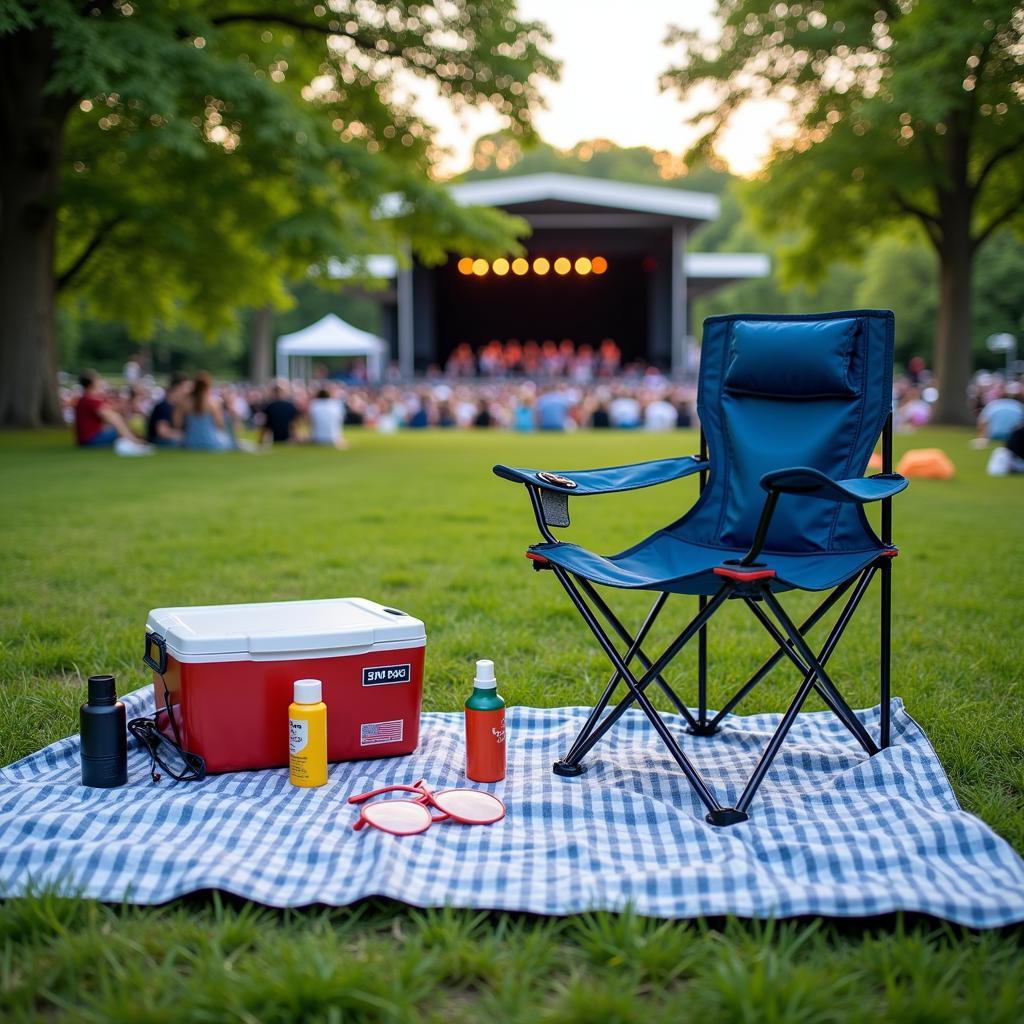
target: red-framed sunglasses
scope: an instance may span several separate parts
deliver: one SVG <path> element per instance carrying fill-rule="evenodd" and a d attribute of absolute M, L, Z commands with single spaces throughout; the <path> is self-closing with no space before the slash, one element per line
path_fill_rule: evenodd
<path fill-rule="evenodd" d="M 489 825 L 502 819 L 507 811 L 503 802 L 492 794 L 476 790 L 455 788 L 433 792 L 422 779 L 410 786 L 398 785 L 387 786 L 347 798 L 350 804 L 363 804 L 353 828 L 358 831 L 369 825 L 392 835 L 410 835 L 424 832 L 432 823 L 450 820 L 467 825 Z M 415 799 L 387 799 L 364 803 L 374 797 L 393 792 L 415 793 Z M 441 812 L 435 816 L 434 810 Z"/>

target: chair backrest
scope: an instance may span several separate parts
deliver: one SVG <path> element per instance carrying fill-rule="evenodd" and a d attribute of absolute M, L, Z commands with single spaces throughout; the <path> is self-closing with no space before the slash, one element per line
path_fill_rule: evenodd
<path fill-rule="evenodd" d="M 860 310 L 802 316 L 734 315 L 710 317 L 704 323 L 697 407 L 711 457 L 711 473 L 699 502 L 679 523 L 689 540 L 745 550 L 752 541 L 766 495 L 758 482 L 765 472 L 795 466 L 813 467 L 837 479 L 861 477 L 891 409 L 894 320 L 892 311 Z M 765 545 L 766 551 L 791 552 L 852 551 L 870 549 L 879 543 L 860 507 L 791 495 L 781 496 Z"/>

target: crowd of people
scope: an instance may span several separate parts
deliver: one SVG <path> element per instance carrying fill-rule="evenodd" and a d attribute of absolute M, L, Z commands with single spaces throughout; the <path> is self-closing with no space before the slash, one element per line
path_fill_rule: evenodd
<path fill-rule="evenodd" d="M 610 380 L 623 375 L 628 377 L 642 374 L 646 366 L 640 363 L 623 366 L 621 349 L 613 338 L 605 338 L 595 347 L 587 343 L 577 346 L 572 339 L 564 339 L 558 343 L 550 339 L 539 342 L 531 338 L 521 343 L 513 338 L 506 341 L 494 339 L 474 351 L 468 343 L 457 344 L 445 363 L 445 375 L 454 379 L 515 377 L 533 379 L 563 378 L 579 384 L 588 384 L 596 380 Z"/>
<path fill-rule="evenodd" d="M 275 381 L 263 388 L 230 383 L 215 385 L 208 374 L 172 375 L 164 388 L 143 377 L 119 390 L 110 389 L 97 373 L 82 373 L 78 389 L 68 387 L 62 390 L 66 418 L 74 425 L 79 446 L 116 446 L 121 454 L 139 454 L 162 446 L 213 451 L 258 448 L 269 444 L 308 443 L 344 447 L 344 426 L 364 426 L 385 433 L 430 428 L 566 431 L 582 428 L 637 429 L 664 431 L 692 425 L 695 415 L 694 389 L 676 385 L 657 372 L 648 371 L 640 380 L 596 382 L 587 387 L 568 381 L 436 381 L 417 384 L 343 385 L 326 379 L 313 383 Z"/>
<path fill-rule="evenodd" d="M 383 433 L 430 428 L 568 431 L 584 428 L 667 431 L 696 425 L 696 389 L 673 381 L 652 367 L 622 367 L 618 348 L 608 339 L 595 353 L 582 347 L 534 346 L 494 342 L 477 353 L 454 350 L 451 374 L 414 383 L 392 381 L 375 387 L 362 381 L 345 384 L 321 377 L 311 383 L 276 381 L 264 386 L 213 382 L 208 374 L 172 375 L 164 388 L 140 373 L 114 391 L 93 371 L 81 375 L 78 388 L 62 388 L 67 420 L 74 424 L 79 446 L 115 446 L 121 454 L 141 454 L 166 446 L 208 451 L 259 450 L 272 444 L 306 443 L 343 448 L 345 426 L 363 426 Z M 978 418 L 977 446 L 997 445 L 990 472 L 1024 472 L 1024 382 L 981 371 L 972 380 L 968 396 Z M 908 433 L 928 424 L 937 392 L 924 360 L 914 359 L 892 385 L 895 430 Z M 531 364 L 535 356 L 545 362 L 537 380 L 508 369 Z"/>
<path fill-rule="evenodd" d="M 232 384 L 215 385 L 208 373 L 172 374 L 164 388 L 142 377 L 119 391 L 109 389 L 101 376 L 91 370 L 80 375 L 78 395 L 70 388 L 61 389 L 66 419 L 74 426 L 77 445 L 84 447 L 113 447 L 122 455 L 148 454 L 159 448 L 180 448 L 205 451 L 256 450 L 268 444 L 304 441 L 340 448 L 345 445 L 342 432 L 346 409 L 335 386 L 327 384 L 310 393 L 303 389 L 301 408 L 291 397 L 289 385 L 276 381 L 264 390 Z M 257 440 L 243 436 L 243 431 L 256 432 Z"/>

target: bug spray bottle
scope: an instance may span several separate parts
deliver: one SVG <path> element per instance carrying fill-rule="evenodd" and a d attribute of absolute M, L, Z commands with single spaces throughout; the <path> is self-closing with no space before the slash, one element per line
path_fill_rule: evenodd
<path fill-rule="evenodd" d="M 317 787 L 327 784 L 327 709 L 322 700 L 322 682 L 316 679 L 303 679 L 293 682 L 293 702 L 289 706 L 289 758 L 290 780 L 293 785 L 300 787 Z"/>
<path fill-rule="evenodd" d="M 473 692 L 465 704 L 467 763 L 465 772 L 470 780 L 483 783 L 504 780 L 506 772 L 505 701 L 497 694 L 493 660 L 477 660 Z"/>

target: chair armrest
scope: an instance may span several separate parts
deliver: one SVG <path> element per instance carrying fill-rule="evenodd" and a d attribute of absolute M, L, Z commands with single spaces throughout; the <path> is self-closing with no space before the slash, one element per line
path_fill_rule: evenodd
<path fill-rule="evenodd" d="M 615 467 L 574 471 L 560 471 L 550 474 L 553 479 L 544 479 L 541 474 L 546 472 L 525 468 L 515 468 L 499 465 L 493 466 L 493 473 L 502 478 L 568 496 L 577 496 L 610 493 L 647 487 L 679 479 L 710 468 L 710 463 L 694 455 Z M 557 477 L 566 480 L 567 484 L 557 483 Z"/>
<path fill-rule="evenodd" d="M 807 467 L 793 467 L 770 472 L 761 477 L 760 484 L 766 491 L 789 494 L 797 494 L 812 498 L 849 503 L 863 504 L 891 497 L 908 487 L 908 480 L 899 474 L 880 474 L 865 478 L 855 478 L 837 481 L 817 470 Z"/>

